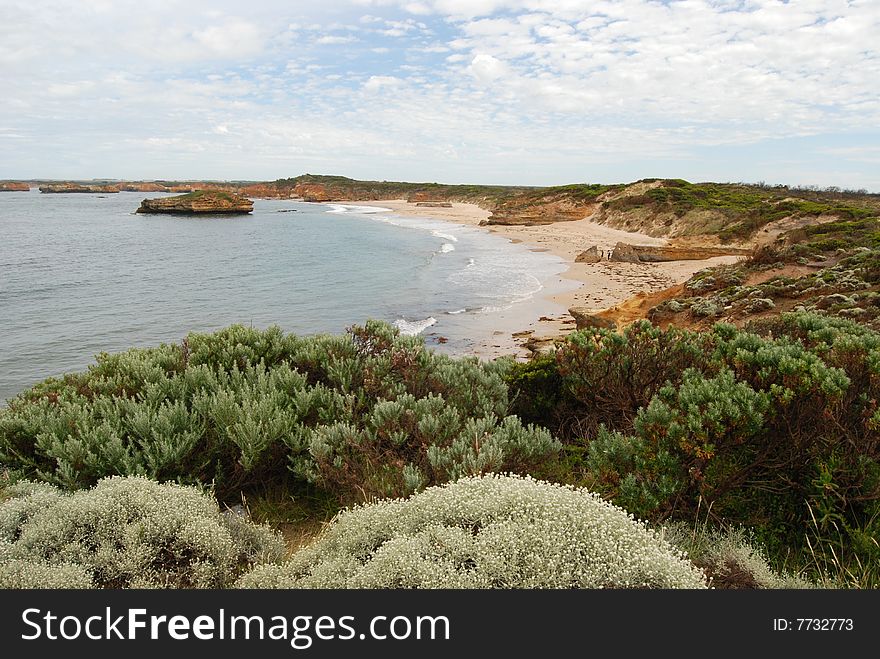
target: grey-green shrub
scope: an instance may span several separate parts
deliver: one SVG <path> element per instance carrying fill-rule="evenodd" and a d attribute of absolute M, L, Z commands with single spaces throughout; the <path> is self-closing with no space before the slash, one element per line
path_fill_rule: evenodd
<path fill-rule="evenodd" d="M 259 527 L 236 515 L 222 513 L 213 497 L 194 488 L 173 484 L 160 484 L 141 477 L 114 477 L 103 479 L 91 490 L 64 493 L 47 485 L 19 484 L 6 490 L 12 496 L 0 505 L 0 585 L 12 588 L 41 587 L 136 587 L 219 588 L 229 586 L 243 571 L 260 562 L 282 560 L 286 550 L 281 536 L 267 527 Z"/>
<path fill-rule="evenodd" d="M 402 336 L 386 323 L 370 322 L 341 336 L 298 337 L 273 327 L 265 331 L 236 325 L 212 334 L 190 334 L 181 344 L 100 355 L 87 372 L 44 381 L 9 401 L 8 409 L 0 411 L 0 462 L 20 477 L 45 480 L 69 489 L 87 487 L 108 475 L 143 475 L 161 481 L 211 484 L 220 498 L 237 498 L 242 490 L 284 485 L 297 478 L 325 488 L 343 503 L 374 497 L 400 496 L 459 476 L 493 470 L 527 471 L 558 451 L 559 445 L 546 430 L 525 426 L 508 414 L 507 386 L 502 377 L 510 362 L 483 363 L 475 358 L 455 359 L 428 351 L 419 338 Z"/>
<path fill-rule="evenodd" d="M 258 567 L 240 579 L 237 586 L 250 588 L 704 588 L 705 576 L 656 533 L 630 515 L 588 491 L 522 477 L 496 474 L 466 478 L 443 486 L 432 487 L 407 499 L 388 500 L 344 510 L 314 544 L 296 553 L 287 564 Z"/>

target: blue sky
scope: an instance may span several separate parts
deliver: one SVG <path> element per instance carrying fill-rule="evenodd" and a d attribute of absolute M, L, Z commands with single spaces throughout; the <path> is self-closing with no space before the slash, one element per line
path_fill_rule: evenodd
<path fill-rule="evenodd" d="M 48 0 L 40 3 L 0 0 L 0 68 L 4 76 L 0 103 L 0 178 L 191 178 L 269 180 L 306 173 L 331 173 L 371 179 L 545 185 L 578 182 L 620 182 L 655 177 L 833 186 L 880 191 L 880 3 L 876 0 L 601 0 L 436 0 L 210 1 Z"/>

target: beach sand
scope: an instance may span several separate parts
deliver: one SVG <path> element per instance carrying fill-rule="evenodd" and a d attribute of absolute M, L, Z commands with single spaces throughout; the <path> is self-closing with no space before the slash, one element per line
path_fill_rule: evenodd
<path fill-rule="evenodd" d="M 642 298 L 682 283 L 700 270 L 720 264 L 734 262 L 743 257 L 725 256 L 710 259 L 639 264 L 606 261 L 590 264 L 574 262 L 578 254 L 595 245 L 600 250 L 610 251 L 617 242 L 645 245 L 665 245 L 665 239 L 614 229 L 586 219 L 545 225 L 521 226 L 494 225 L 485 227 L 486 230 L 515 242 L 523 243 L 535 251 L 546 251 L 563 259 L 569 267 L 560 277 L 577 283 L 559 287 L 569 289 L 548 295 L 537 304 L 521 303 L 515 307 L 520 327 L 518 331 L 495 336 L 491 342 L 475 347 L 472 354 L 487 358 L 511 353 L 522 359 L 530 353 L 523 345 L 528 338 L 554 337 L 566 334 L 574 329 L 574 322 L 567 310 L 575 305 L 598 312 L 620 306 L 636 297 Z M 428 218 L 475 226 L 489 217 L 490 212 L 474 204 L 453 203 L 451 207 L 433 207 L 421 206 L 401 200 L 351 202 L 359 204 L 384 207 L 399 215 Z M 553 303 L 555 312 L 547 313 L 547 302 Z"/>

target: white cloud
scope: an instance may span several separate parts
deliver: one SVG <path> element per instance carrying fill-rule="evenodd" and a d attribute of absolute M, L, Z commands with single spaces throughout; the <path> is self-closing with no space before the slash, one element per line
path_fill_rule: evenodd
<path fill-rule="evenodd" d="M 350 36 L 330 35 L 326 35 L 315 39 L 315 43 L 322 45 L 335 45 L 351 43 L 357 41 L 357 37 Z"/>
<path fill-rule="evenodd" d="M 406 83 L 401 79 L 393 76 L 371 76 L 363 86 L 364 91 L 371 93 L 375 93 L 383 90 L 399 88 Z"/>
<path fill-rule="evenodd" d="M 509 70 L 506 64 L 492 55 L 481 53 L 477 53 L 468 68 L 469 73 L 480 82 L 485 83 L 491 82 L 508 75 Z"/>

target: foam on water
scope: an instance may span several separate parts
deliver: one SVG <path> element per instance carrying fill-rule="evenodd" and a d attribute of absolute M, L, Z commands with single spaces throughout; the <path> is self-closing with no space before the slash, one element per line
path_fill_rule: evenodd
<path fill-rule="evenodd" d="M 459 241 L 457 237 L 448 233 L 443 232 L 438 230 L 431 230 L 431 234 L 436 237 L 455 242 Z"/>
<path fill-rule="evenodd" d="M 411 321 L 404 319 L 398 319 L 394 321 L 393 325 L 399 329 L 401 334 L 405 336 L 414 336 L 420 334 L 426 329 L 438 323 L 435 317 L 429 317 L 424 319 Z"/>
<path fill-rule="evenodd" d="M 331 210 L 325 211 L 329 213 L 344 214 L 348 213 L 367 214 L 377 214 L 391 212 L 391 209 L 382 207 L 334 204 L 327 204 Z"/>

